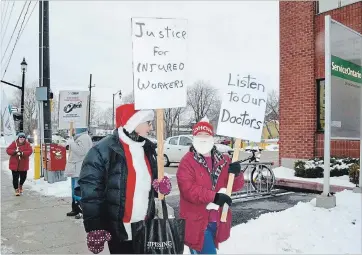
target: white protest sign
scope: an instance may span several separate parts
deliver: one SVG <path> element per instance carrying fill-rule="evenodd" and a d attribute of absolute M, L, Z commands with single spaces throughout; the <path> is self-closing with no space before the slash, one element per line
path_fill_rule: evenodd
<path fill-rule="evenodd" d="M 147 18 L 131 18 L 132 28 L 133 66 L 133 81 L 135 104 L 135 109 L 158 109 L 182 107 L 186 107 L 187 84 L 186 80 L 187 60 L 187 20 L 181 19 Z"/>
<path fill-rule="evenodd" d="M 74 128 L 84 128 L 88 126 L 87 119 L 89 91 L 59 91 L 59 129 L 69 129 L 71 121 L 73 123 Z"/>
<path fill-rule="evenodd" d="M 265 84 L 259 78 L 247 73 L 243 74 L 229 73 L 225 80 L 225 88 L 223 92 L 222 102 L 217 131 L 218 135 L 233 137 L 256 142 L 260 142 L 263 128 L 266 106 L 267 96 L 267 92 Z"/>

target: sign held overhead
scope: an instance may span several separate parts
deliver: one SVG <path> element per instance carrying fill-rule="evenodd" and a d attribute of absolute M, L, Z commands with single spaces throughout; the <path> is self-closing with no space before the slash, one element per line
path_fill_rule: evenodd
<path fill-rule="evenodd" d="M 186 107 L 187 84 L 186 80 L 187 60 L 187 20 L 181 19 L 147 18 L 132 18 L 133 67 L 133 81 L 135 104 L 135 109 L 158 109 L 182 107 Z"/>
<path fill-rule="evenodd" d="M 267 93 L 265 85 L 256 77 L 251 74 L 242 75 L 229 73 L 226 80 L 227 82 L 223 93 L 222 102 L 218 125 L 217 134 L 220 135 L 238 138 L 256 142 L 260 142 L 263 128 L 267 98 Z"/>

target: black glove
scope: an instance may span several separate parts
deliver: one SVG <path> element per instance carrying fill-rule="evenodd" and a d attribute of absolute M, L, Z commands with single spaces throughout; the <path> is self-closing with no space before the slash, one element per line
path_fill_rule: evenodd
<path fill-rule="evenodd" d="M 241 171 L 241 167 L 240 163 L 232 163 L 229 165 L 228 172 L 229 173 L 235 174 L 235 176 L 238 176 L 239 175 Z"/>
<path fill-rule="evenodd" d="M 216 205 L 223 206 L 226 202 L 230 207 L 232 202 L 232 201 L 230 197 L 228 195 L 221 193 L 216 193 L 213 203 L 218 204 Z"/>

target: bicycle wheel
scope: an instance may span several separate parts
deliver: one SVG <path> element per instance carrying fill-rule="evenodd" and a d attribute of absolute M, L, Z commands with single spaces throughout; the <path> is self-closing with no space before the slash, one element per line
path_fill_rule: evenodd
<path fill-rule="evenodd" d="M 264 165 L 259 165 L 253 169 L 250 176 L 251 176 L 251 180 L 250 180 L 253 187 L 258 193 L 266 192 L 270 192 L 273 188 L 275 183 L 275 176 L 272 170 L 266 166 Z"/>

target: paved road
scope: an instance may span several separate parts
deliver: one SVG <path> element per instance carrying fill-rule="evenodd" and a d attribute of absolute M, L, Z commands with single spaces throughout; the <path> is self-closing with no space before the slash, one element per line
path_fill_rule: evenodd
<path fill-rule="evenodd" d="M 24 195 L 20 197 L 15 197 L 12 186 L 10 176 L 6 173 L 7 169 L 1 169 L 1 241 L 2 245 L 1 250 L 1 254 L 19 253 L 36 254 L 90 254 L 85 243 L 86 237 L 81 220 L 77 220 L 64 216 L 70 210 L 70 198 L 63 198 L 47 197 L 35 192 L 30 191 L 26 191 Z M 296 193 L 292 193 L 287 195 L 253 201 L 235 203 L 232 205 L 233 217 L 233 226 L 257 217 L 264 213 L 284 210 L 296 204 L 300 201 L 309 201 L 316 195 Z M 179 198 L 177 190 L 175 176 L 172 180 L 174 186 L 173 193 L 167 198 L 167 202 L 175 209 L 175 214 L 178 215 L 179 207 L 178 209 Z M 165 170 L 171 177 L 176 173 L 177 167 L 170 167 Z M 8 160 L 3 150 L 1 150 L 1 160 Z M 101 254 L 108 254 L 108 248 Z"/>

